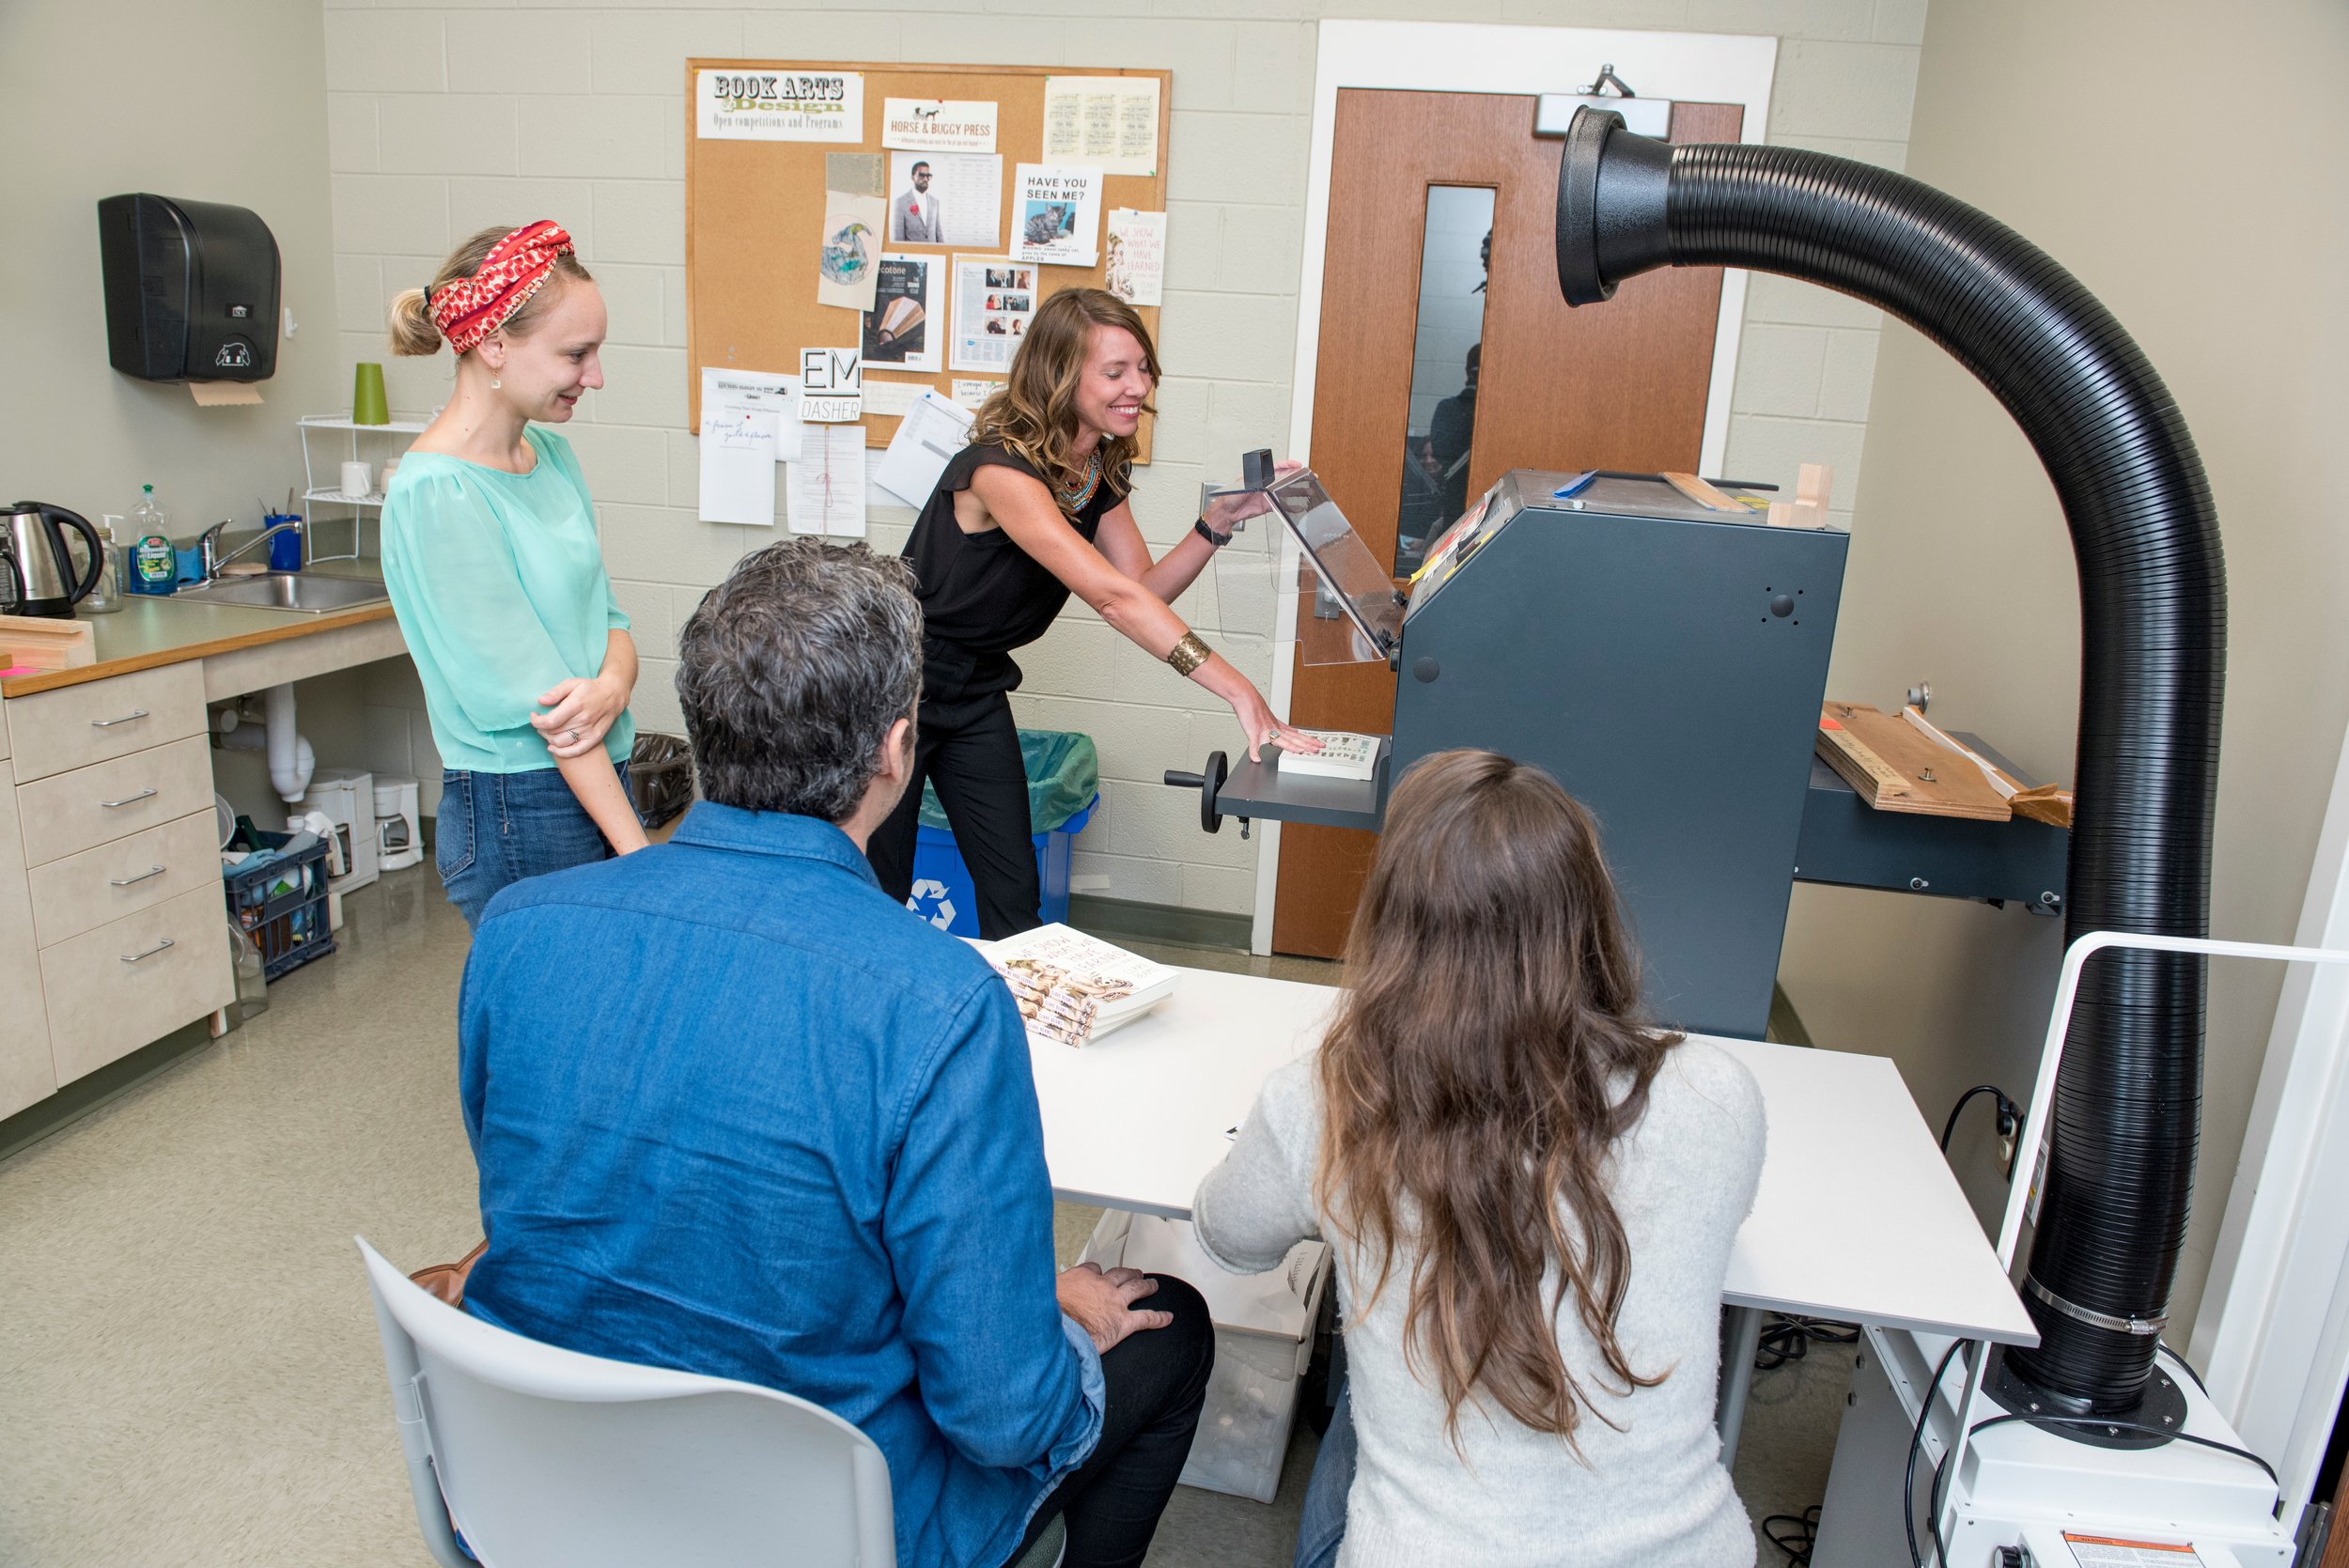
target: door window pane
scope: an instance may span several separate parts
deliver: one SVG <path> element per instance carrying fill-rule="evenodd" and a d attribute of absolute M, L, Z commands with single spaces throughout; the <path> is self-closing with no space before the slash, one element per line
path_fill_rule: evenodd
<path fill-rule="evenodd" d="M 1428 187 L 1395 565 L 1396 576 L 1409 576 L 1446 526 L 1466 509 L 1496 192 L 1490 188 L 1436 185 Z"/>

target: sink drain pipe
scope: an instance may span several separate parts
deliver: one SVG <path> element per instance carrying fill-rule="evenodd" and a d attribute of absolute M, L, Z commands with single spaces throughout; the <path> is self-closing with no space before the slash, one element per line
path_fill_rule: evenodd
<path fill-rule="evenodd" d="M 1568 129 L 1557 200 L 1557 264 L 1569 304 L 1598 303 L 1625 278 L 1660 266 L 1727 266 L 1794 276 L 1884 307 L 1940 345 L 1979 379 L 2022 427 L 2054 484 L 2077 551 L 2082 614 L 2082 660 L 2066 940 L 2095 930 L 2204 938 L 2224 675 L 2226 582 L 2218 528 L 2203 471 L 2184 420 L 2157 373 L 2113 317 L 2065 270 L 2000 223 L 1921 182 L 1870 165 L 1794 148 L 1741 144 L 1672 146 L 1627 132 L 1619 115 L 1581 109 Z M 2136 1407 L 2148 1386 L 2186 1222 L 2199 1125 L 2206 975 L 2199 955 L 2107 952 L 2090 961 L 2059 1078 L 2047 1169 L 2023 1295 L 2043 1343 L 2007 1358 L 2014 1371 L 2073 1409 L 2112 1414 Z"/>

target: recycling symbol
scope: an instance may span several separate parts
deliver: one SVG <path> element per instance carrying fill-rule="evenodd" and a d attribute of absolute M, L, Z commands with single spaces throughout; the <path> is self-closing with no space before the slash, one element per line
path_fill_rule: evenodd
<path fill-rule="evenodd" d="M 949 890 L 945 884 L 934 878 L 924 878 L 913 883 L 906 906 L 934 927 L 942 930 L 950 930 L 957 912 L 949 896 Z"/>

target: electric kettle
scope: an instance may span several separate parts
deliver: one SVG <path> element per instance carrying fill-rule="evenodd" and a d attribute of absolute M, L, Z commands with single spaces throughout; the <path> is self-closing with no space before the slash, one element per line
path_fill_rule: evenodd
<path fill-rule="evenodd" d="M 97 530 L 83 517 L 63 508 L 40 503 L 22 501 L 0 508 L 0 613 L 70 618 L 73 607 L 96 586 L 104 565 L 103 548 Z M 67 527 L 80 531 L 86 548 L 86 563 L 77 567 L 66 539 Z"/>

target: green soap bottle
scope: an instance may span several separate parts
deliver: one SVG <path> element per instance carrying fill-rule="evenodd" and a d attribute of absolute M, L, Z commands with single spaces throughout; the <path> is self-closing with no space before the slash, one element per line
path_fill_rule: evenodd
<path fill-rule="evenodd" d="M 135 592 L 150 595 L 170 595 L 176 590 L 178 572 L 177 555 L 165 530 L 164 513 L 153 498 L 153 485 L 142 486 L 142 500 L 132 513 L 132 531 L 140 536 L 131 554 L 132 587 Z"/>

